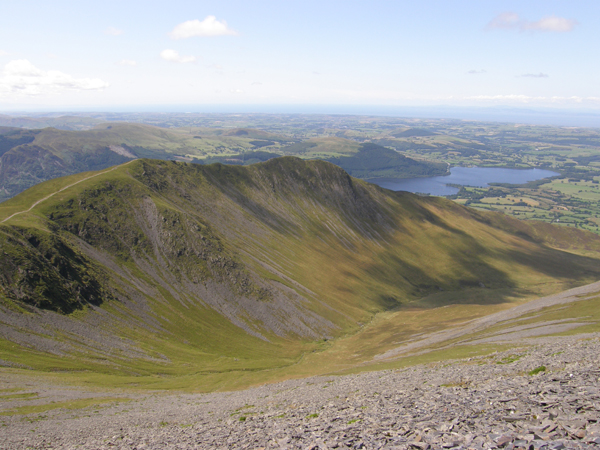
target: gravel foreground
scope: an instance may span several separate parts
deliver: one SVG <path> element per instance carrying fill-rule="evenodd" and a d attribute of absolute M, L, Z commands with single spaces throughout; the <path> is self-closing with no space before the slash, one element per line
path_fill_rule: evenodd
<path fill-rule="evenodd" d="M 18 392 L 37 392 L 42 403 L 103 396 L 129 398 L 121 402 L 75 410 L 58 409 L 36 414 L 0 416 L 0 449 L 293 449 L 552 449 L 600 449 L 600 339 L 598 335 L 555 338 L 539 338 L 528 342 L 529 346 L 487 356 L 355 375 L 319 377 L 284 382 L 241 391 L 206 394 L 134 394 L 123 392 L 106 394 L 73 388 L 38 384 L 2 374 L 2 388 L 32 385 Z M 5 410 L 29 403 L 2 400 L 1 407 Z"/>

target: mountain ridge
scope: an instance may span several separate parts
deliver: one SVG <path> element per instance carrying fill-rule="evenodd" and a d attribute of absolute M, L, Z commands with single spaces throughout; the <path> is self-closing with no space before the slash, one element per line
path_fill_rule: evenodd
<path fill-rule="evenodd" d="M 582 256 L 553 249 L 543 243 L 548 232 L 517 220 L 473 211 L 447 200 L 392 192 L 354 178 L 331 163 L 285 157 L 250 166 L 200 165 L 171 161 L 139 159 L 87 179 L 82 175 L 49 181 L 24 192 L 0 206 L 0 219 L 25 211 L 0 224 L 1 268 L 0 284 L 2 335 L 0 346 L 3 361 L 20 362 L 10 345 L 27 345 L 28 367 L 46 368 L 48 348 L 62 348 L 63 355 L 83 354 L 75 361 L 72 356 L 51 359 L 53 366 L 73 369 L 85 363 L 88 370 L 107 372 L 97 358 L 108 361 L 111 373 L 182 373 L 285 366 L 323 340 L 355 332 L 376 315 L 430 296 L 443 304 L 452 304 L 460 293 L 462 302 L 486 305 L 597 280 L 600 237 L 577 230 L 559 230 L 552 238 L 560 242 L 575 235 L 591 256 Z M 27 211 L 52 186 L 57 190 L 70 186 Z M 106 355 L 104 342 L 121 349 L 122 356 Z M 52 345 L 56 335 L 69 337 Z M 188 367 L 191 354 L 198 360 Z M 143 361 L 159 361 L 148 366 Z"/>

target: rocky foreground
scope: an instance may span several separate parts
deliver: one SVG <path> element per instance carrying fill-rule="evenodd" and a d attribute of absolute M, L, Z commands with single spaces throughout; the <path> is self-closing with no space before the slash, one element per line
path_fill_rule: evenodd
<path fill-rule="evenodd" d="M 409 368 L 338 377 L 322 377 L 288 381 L 243 391 L 207 394 L 105 394 L 111 397 L 126 397 L 130 400 L 78 410 L 54 410 L 39 414 L 0 416 L 0 449 L 46 448 L 125 449 L 450 449 L 527 449 L 600 448 L 600 338 L 596 335 L 574 337 L 544 338 L 529 342 L 530 346 L 482 357 L 424 365 Z M 98 397 L 103 394 L 56 386 L 43 386 L 35 383 L 28 389 L 40 393 L 40 400 L 45 402 Z M 2 374 L 2 388 L 27 384 L 13 375 Z M 20 404 L 5 401 L 1 405 L 5 411 Z"/>

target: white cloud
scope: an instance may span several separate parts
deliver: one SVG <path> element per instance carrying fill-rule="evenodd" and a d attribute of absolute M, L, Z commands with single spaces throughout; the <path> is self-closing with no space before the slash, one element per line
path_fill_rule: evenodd
<path fill-rule="evenodd" d="M 570 32 L 577 25 L 577 21 L 554 16 L 547 16 L 538 21 L 534 22 L 524 22 L 523 29 L 529 30 L 533 30 L 553 32 Z"/>
<path fill-rule="evenodd" d="M 488 29 L 510 29 L 517 28 L 519 24 L 519 18 L 518 14 L 511 12 L 507 12 L 499 14 L 490 21 L 487 26 Z"/>
<path fill-rule="evenodd" d="M 124 31 L 111 26 L 112 27 L 108 27 L 104 32 L 105 34 L 115 36 L 121 35 L 125 32 Z"/>
<path fill-rule="evenodd" d="M 136 66 L 137 64 L 138 63 L 134 60 L 130 60 L 124 59 L 122 60 L 121 60 L 116 64 L 123 66 Z"/>
<path fill-rule="evenodd" d="M 68 90 L 99 90 L 107 88 L 109 84 L 101 79 L 81 78 L 76 78 L 62 72 L 53 70 L 48 71 L 44 71 L 34 66 L 30 61 L 24 60 L 12 60 L 4 66 L 4 70 L 0 80 L 0 93 L 31 95 L 55 94 Z"/>
<path fill-rule="evenodd" d="M 244 92 L 243 90 L 239 89 L 230 89 L 231 94 L 232 93 L 239 94 L 243 94 Z"/>
<path fill-rule="evenodd" d="M 170 49 L 164 49 L 160 54 L 161 58 L 165 60 L 170 62 L 181 63 L 191 63 L 196 61 L 196 58 L 193 56 L 181 56 L 177 51 Z"/>
<path fill-rule="evenodd" d="M 5 56 L 9 55 L 9 52 L 2 50 L 0 50 L 0 56 Z"/>
<path fill-rule="evenodd" d="M 526 31 L 529 30 L 533 31 L 556 32 L 571 32 L 578 23 L 576 20 L 553 16 L 546 16 L 539 20 L 534 22 L 523 19 L 517 14 L 513 12 L 506 12 L 500 14 L 495 17 L 487 24 L 486 29 L 502 29 Z"/>
<path fill-rule="evenodd" d="M 482 74 L 487 72 L 487 71 L 483 69 L 479 70 L 472 69 L 467 72 L 469 74 Z"/>
<path fill-rule="evenodd" d="M 203 21 L 195 20 L 191 20 L 178 24 L 169 34 L 172 39 L 184 39 L 192 37 L 208 37 L 228 35 L 237 35 L 237 32 L 229 28 L 228 27 L 225 21 L 218 21 L 215 16 L 209 15 Z"/>
<path fill-rule="evenodd" d="M 520 77 L 541 78 L 548 78 L 549 76 L 550 75 L 539 72 L 541 73 L 537 73 L 539 74 L 529 73 L 520 75 Z"/>

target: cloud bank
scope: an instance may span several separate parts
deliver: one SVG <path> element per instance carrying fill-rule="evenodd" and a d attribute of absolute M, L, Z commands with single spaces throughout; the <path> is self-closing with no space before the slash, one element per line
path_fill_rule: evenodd
<path fill-rule="evenodd" d="M 179 63 L 191 63 L 196 61 L 196 58 L 193 56 L 182 56 L 175 50 L 169 49 L 165 49 L 160 53 L 160 57 L 165 60 L 170 62 Z"/>
<path fill-rule="evenodd" d="M 229 35 L 237 35 L 237 32 L 229 28 L 228 27 L 225 21 L 218 21 L 215 16 L 209 15 L 203 21 L 195 20 L 186 21 L 177 25 L 168 35 L 173 39 L 184 39 L 194 37 L 209 37 Z"/>
<path fill-rule="evenodd" d="M 517 14 L 513 12 L 506 12 L 500 14 L 495 17 L 487 24 L 486 29 L 490 30 L 497 29 L 511 30 L 528 31 L 557 32 L 571 32 L 578 23 L 576 20 L 553 16 L 546 16 L 539 20 L 534 22 L 523 19 Z"/>
<path fill-rule="evenodd" d="M 560 96 L 531 96 L 519 94 L 511 94 L 507 95 L 480 95 L 463 97 L 464 100 L 487 101 L 505 102 L 530 103 L 566 104 L 564 105 L 573 104 L 600 104 L 600 97 L 590 97 L 572 96 L 568 97 Z"/>
<path fill-rule="evenodd" d="M 101 90 L 106 88 L 110 85 L 101 79 L 93 78 L 76 78 L 62 72 L 53 70 L 47 71 L 40 70 L 27 60 L 23 59 L 11 61 L 4 66 L 4 70 L 0 80 L 0 94 L 18 94 L 34 96 L 38 95 L 55 94 L 69 90 L 73 91 L 92 90 Z"/>

